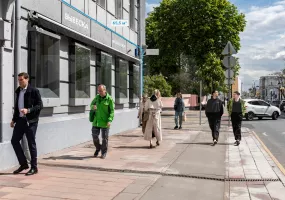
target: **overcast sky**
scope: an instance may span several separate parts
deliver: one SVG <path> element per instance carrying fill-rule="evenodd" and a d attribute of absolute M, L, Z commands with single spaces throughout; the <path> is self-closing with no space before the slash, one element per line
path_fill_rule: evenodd
<path fill-rule="evenodd" d="M 260 76 L 263 76 L 285 68 L 285 0 L 229 0 L 238 7 L 238 9 L 246 15 L 247 25 L 245 31 L 240 35 L 241 39 L 241 49 L 236 56 L 240 58 L 241 69 L 240 73 L 240 77 L 243 83 L 243 89 L 247 89 L 252 86 L 254 80 L 258 86 L 259 82 L 258 81 Z M 154 7 L 159 5 L 160 0 L 147 0 L 147 12 L 152 11 Z"/>

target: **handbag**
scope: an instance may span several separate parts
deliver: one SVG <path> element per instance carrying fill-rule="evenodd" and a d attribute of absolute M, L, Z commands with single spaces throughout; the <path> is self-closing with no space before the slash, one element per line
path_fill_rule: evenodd
<path fill-rule="evenodd" d="M 93 122 L 96 115 L 96 110 L 91 109 L 89 112 L 89 121 L 92 122 Z"/>
<path fill-rule="evenodd" d="M 149 112 L 148 111 L 144 111 L 143 114 L 143 121 L 148 121 L 149 117 Z"/>
<path fill-rule="evenodd" d="M 184 114 L 182 118 L 182 121 L 187 121 L 187 117 L 185 111 Z"/>

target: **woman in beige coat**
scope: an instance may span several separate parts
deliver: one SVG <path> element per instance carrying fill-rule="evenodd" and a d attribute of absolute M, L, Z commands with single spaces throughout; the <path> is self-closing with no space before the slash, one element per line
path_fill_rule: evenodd
<path fill-rule="evenodd" d="M 145 116 L 148 114 L 145 109 L 145 105 L 147 100 L 148 100 L 148 96 L 146 95 L 144 95 L 141 102 L 140 101 L 139 114 L 138 112 L 138 117 L 140 120 L 140 122 L 142 127 L 142 131 L 144 134 L 145 130 L 148 116 Z"/>
<path fill-rule="evenodd" d="M 162 139 L 161 117 L 161 113 L 163 105 L 161 100 L 160 97 L 160 91 L 156 89 L 150 99 L 148 99 L 145 105 L 145 111 L 148 111 L 149 113 L 145 131 L 144 135 L 144 139 L 150 141 L 150 148 L 154 148 L 153 147 L 152 143 L 153 133 L 155 138 L 156 136 L 157 141 L 156 144 L 159 146 Z"/>

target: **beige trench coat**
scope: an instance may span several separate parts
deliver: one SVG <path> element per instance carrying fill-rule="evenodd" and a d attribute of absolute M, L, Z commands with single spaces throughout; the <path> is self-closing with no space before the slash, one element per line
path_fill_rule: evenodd
<path fill-rule="evenodd" d="M 142 116 L 145 105 L 143 102 L 140 102 L 139 110 L 138 115 L 139 119 L 140 119 L 141 122 L 142 120 Z"/>
<path fill-rule="evenodd" d="M 145 131 L 144 135 L 144 139 L 149 141 L 152 140 L 152 129 L 158 142 L 162 140 L 162 136 L 161 117 L 161 113 L 163 105 L 160 99 L 157 99 L 157 100 L 153 102 L 149 99 L 148 99 L 145 105 L 145 110 L 147 111 L 148 109 L 149 113 L 149 118 L 147 122 Z"/>

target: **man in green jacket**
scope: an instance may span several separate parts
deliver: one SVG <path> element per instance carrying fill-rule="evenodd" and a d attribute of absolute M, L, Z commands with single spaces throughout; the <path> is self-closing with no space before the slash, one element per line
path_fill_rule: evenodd
<path fill-rule="evenodd" d="M 237 147 L 240 143 L 241 139 L 241 126 L 243 117 L 245 114 L 246 110 L 245 103 L 240 97 L 240 93 L 237 91 L 235 91 L 233 95 L 233 99 L 230 100 L 227 107 L 228 109 L 229 116 L 231 117 L 233 131 L 235 138 L 236 141 L 235 144 Z"/>
<path fill-rule="evenodd" d="M 96 150 L 94 154 L 94 157 L 98 157 L 100 150 L 101 152 L 101 159 L 105 159 L 107 153 L 108 147 L 108 142 L 109 130 L 112 122 L 114 118 L 114 102 L 111 96 L 107 93 L 105 85 L 99 85 L 98 88 L 98 93 L 91 103 L 90 108 L 94 110 L 95 111 L 95 115 L 94 119 L 92 123 L 93 127 L 92 128 L 92 132 L 93 142 L 96 148 Z M 102 146 L 100 143 L 99 137 L 100 133 L 100 129 L 102 132 Z"/>

